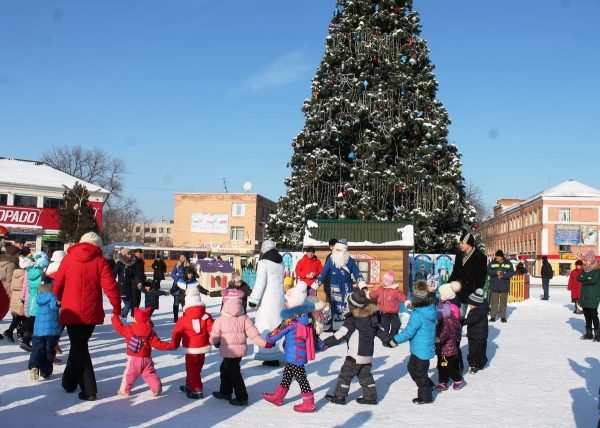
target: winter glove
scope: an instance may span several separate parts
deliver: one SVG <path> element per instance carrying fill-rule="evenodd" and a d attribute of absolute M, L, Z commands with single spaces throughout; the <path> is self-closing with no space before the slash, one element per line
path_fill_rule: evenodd
<path fill-rule="evenodd" d="M 359 289 L 362 290 L 367 288 L 368 287 L 365 281 L 359 281 L 358 284 Z"/>
<path fill-rule="evenodd" d="M 325 345 L 325 342 L 320 339 L 318 341 L 318 350 L 320 351 L 324 351 L 328 349 L 327 345 Z"/>
<path fill-rule="evenodd" d="M 257 306 L 256 304 L 252 302 L 248 302 L 248 306 L 251 308 L 256 308 Z"/>
<path fill-rule="evenodd" d="M 410 300 L 406 300 L 404 303 L 405 307 L 408 309 L 412 309 L 412 301 Z"/>
<path fill-rule="evenodd" d="M 398 345 L 397 344 L 394 339 L 391 339 L 388 343 L 388 347 L 393 348 L 394 348 Z"/>
<path fill-rule="evenodd" d="M 265 348 L 267 349 L 275 347 L 274 346 L 274 344 L 270 342 L 267 341 L 264 347 Z"/>

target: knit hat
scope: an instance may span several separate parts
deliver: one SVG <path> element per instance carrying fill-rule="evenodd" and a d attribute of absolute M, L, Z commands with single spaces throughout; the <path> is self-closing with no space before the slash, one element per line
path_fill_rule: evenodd
<path fill-rule="evenodd" d="M 283 282 L 285 287 L 291 287 L 293 284 L 293 278 L 289 276 L 285 276 Z"/>
<path fill-rule="evenodd" d="M 329 240 L 328 245 L 330 246 L 334 246 L 338 241 L 337 239 L 333 238 Z"/>
<path fill-rule="evenodd" d="M 445 301 L 451 300 L 455 298 L 457 293 L 461 288 L 460 282 L 456 281 L 452 281 L 452 282 L 444 284 L 438 288 L 440 300 Z"/>
<path fill-rule="evenodd" d="M 475 240 L 472 234 L 465 231 L 464 231 L 460 238 L 460 242 L 461 242 L 473 247 L 475 246 Z"/>
<path fill-rule="evenodd" d="M 199 291 L 196 287 L 192 286 L 187 289 L 185 294 L 185 304 L 183 308 L 184 311 L 191 307 L 198 306 L 204 306 L 201 300 Z"/>
<path fill-rule="evenodd" d="M 307 296 L 306 292 L 307 290 L 307 284 L 303 281 L 298 281 L 295 286 L 286 292 L 285 297 L 287 303 L 287 307 L 290 308 L 298 306 L 304 304 Z"/>
<path fill-rule="evenodd" d="M 362 293 L 358 291 L 352 292 L 354 293 L 349 294 L 347 298 L 347 302 L 350 308 L 354 307 L 358 308 L 362 308 L 366 306 L 368 302 L 366 296 Z"/>
<path fill-rule="evenodd" d="M 505 256 L 502 250 L 501 251 L 500 249 L 496 251 L 495 256 L 498 257 L 505 257 Z"/>
<path fill-rule="evenodd" d="M 417 280 L 413 286 L 413 303 L 417 303 L 418 301 L 422 301 L 426 299 L 429 295 L 426 282 L 422 280 Z"/>
<path fill-rule="evenodd" d="M 52 254 L 52 256 L 50 260 L 52 262 L 61 262 L 65 255 L 66 254 L 65 251 L 59 250 L 55 250 Z"/>
<path fill-rule="evenodd" d="M 144 323 L 149 321 L 152 310 L 152 309 L 153 308 L 149 307 L 144 309 L 136 308 L 134 310 L 134 318 L 136 322 L 140 323 Z"/>
<path fill-rule="evenodd" d="M 130 255 L 131 253 L 131 249 L 127 248 L 122 248 L 119 250 L 119 254 L 122 256 Z"/>
<path fill-rule="evenodd" d="M 84 242 L 93 244 L 99 247 L 102 247 L 103 243 L 101 238 L 97 233 L 93 232 L 86 232 L 80 239 L 79 243 L 84 243 Z"/>
<path fill-rule="evenodd" d="M 348 245 L 346 240 L 344 239 L 339 239 L 334 246 L 334 251 L 336 250 L 343 251 L 347 251 L 348 249 Z"/>
<path fill-rule="evenodd" d="M 5 249 L 6 254 L 9 255 L 13 256 L 17 256 L 19 255 L 21 250 L 16 246 L 12 244 L 6 244 Z"/>
<path fill-rule="evenodd" d="M 393 284 L 394 280 L 394 272 L 393 270 L 389 270 L 386 274 L 383 275 L 382 282 L 385 286 L 390 286 Z"/>
<path fill-rule="evenodd" d="M 261 249 L 261 253 L 265 253 L 268 251 L 276 248 L 276 244 L 274 241 L 270 240 L 266 240 L 262 242 Z"/>
<path fill-rule="evenodd" d="M 469 295 L 468 300 L 469 304 L 471 304 L 477 306 L 482 304 L 484 300 L 484 296 L 483 289 L 479 288 Z"/>
<path fill-rule="evenodd" d="M 244 297 L 244 292 L 238 289 L 233 289 L 224 289 L 221 291 L 222 299 L 223 297 L 221 311 L 229 315 L 234 316 L 241 315 L 243 312 L 242 298 Z"/>
<path fill-rule="evenodd" d="M 589 251 L 583 256 L 583 260 L 586 261 L 590 261 L 594 262 L 595 260 L 595 254 L 593 251 Z"/>

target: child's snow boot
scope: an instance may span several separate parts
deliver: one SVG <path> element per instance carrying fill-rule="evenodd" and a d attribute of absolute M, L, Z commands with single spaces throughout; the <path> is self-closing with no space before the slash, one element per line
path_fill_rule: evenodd
<path fill-rule="evenodd" d="M 591 328 L 586 328 L 586 333 L 580 337 L 580 339 L 585 340 L 589 340 L 593 339 L 592 330 Z"/>
<path fill-rule="evenodd" d="M 345 399 L 345 397 L 338 396 L 329 394 L 326 394 L 324 398 L 328 401 L 335 404 L 339 404 L 344 405 L 346 404 Z"/>
<path fill-rule="evenodd" d="M 448 388 L 447 384 L 445 383 L 439 383 L 436 387 L 436 389 L 438 392 L 442 392 L 447 390 Z"/>
<path fill-rule="evenodd" d="M 303 400 L 304 401 L 300 404 L 292 406 L 295 411 L 305 413 L 311 413 L 315 411 L 314 395 L 313 392 L 300 393 Z"/>
<path fill-rule="evenodd" d="M 460 380 L 462 381 L 455 381 L 453 384 L 453 388 L 454 390 L 458 390 L 462 388 L 464 384 L 464 381 Z"/>
<path fill-rule="evenodd" d="M 595 334 L 593 341 L 596 342 L 600 342 L 600 329 L 594 329 L 594 336 Z"/>
<path fill-rule="evenodd" d="M 289 389 L 288 388 L 284 388 L 281 384 L 278 384 L 275 391 L 271 394 L 272 393 L 263 393 L 263 398 L 268 401 L 277 406 L 281 406 L 283 404 L 283 400 L 285 397 Z"/>

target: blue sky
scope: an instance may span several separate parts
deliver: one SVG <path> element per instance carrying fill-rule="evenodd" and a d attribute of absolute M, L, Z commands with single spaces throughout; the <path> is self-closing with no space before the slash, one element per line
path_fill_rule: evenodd
<path fill-rule="evenodd" d="M 334 0 L 275 1 L 133 0 L 82 1 L 78 0 L 0 0 L 0 156 L 34 159 L 51 146 L 78 144 L 100 148 L 127 163 L 126 194 L 135 197 L 149 219 L 172 218 L 174 193 L 224 191 L 224 177 L 230 192 L 241 191 L 242 182 L 251 181 L 254 191 L 275 200 L 286 191 L 282 181 L 290 174 L 286 166 L 292 153 L 290 142 L 305 123 L 300 110 L 303 100 L 310 96 L 310 82 L 323 54 L 324 41 L 335 4 Z M 500 197 L 526 197 L 572 177 L 600 189 L 600 175 L 596 173 L 600 135 L 600 54 L 600 0 L 506 0 L 502 2 L 467 0 L 415 0 L 440 87 L 438 95 L 449 111 L 452 122 L 449 137 L 463 154 L 464 176 L 481 188 L 485 201 L 491 205 Z"/>

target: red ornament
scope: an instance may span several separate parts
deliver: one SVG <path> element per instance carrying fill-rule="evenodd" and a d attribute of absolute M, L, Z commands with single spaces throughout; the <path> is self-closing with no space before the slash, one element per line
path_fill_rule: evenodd
<path fill-rule="evenodd" d="M 435 169 L 439 168 L 438 167 L 438 163 L 436 162 L 432 162 L 432 167 Z"/>
<path fill-rule="evenodd" d="M 368 217 L 366 216 L 361 216 L 361 220 L 368 220 Z"/>
<path fill-rule="evenodd" d="M 292 147 L 296 147 L 297 146 L 297 142 L 295 141 L 294 140 L 291 144 Z"/>
<path fill-rule="evenodd" d="M 394 7 L 393 10 L 394 13 L 399 14 L 401 13 L 402 9 L 399 7 Z"/>
<path fill-rule="evenodd" d="M 342 196 L 345 197 L 349 194 L 348 193 L 347 191 L 342 191 Z"/>
<path fill-rule="evenodd" d="M 474 231 L 477 231 L 479 226 L 478 223 L 474 223 L 473 226 Z"/>
<path fill-rule="evenodd" d="M 409 38 L 408 41 L 408 45 L 411 46 L 412 46 L 414 42 L 412 38 Z"/>

